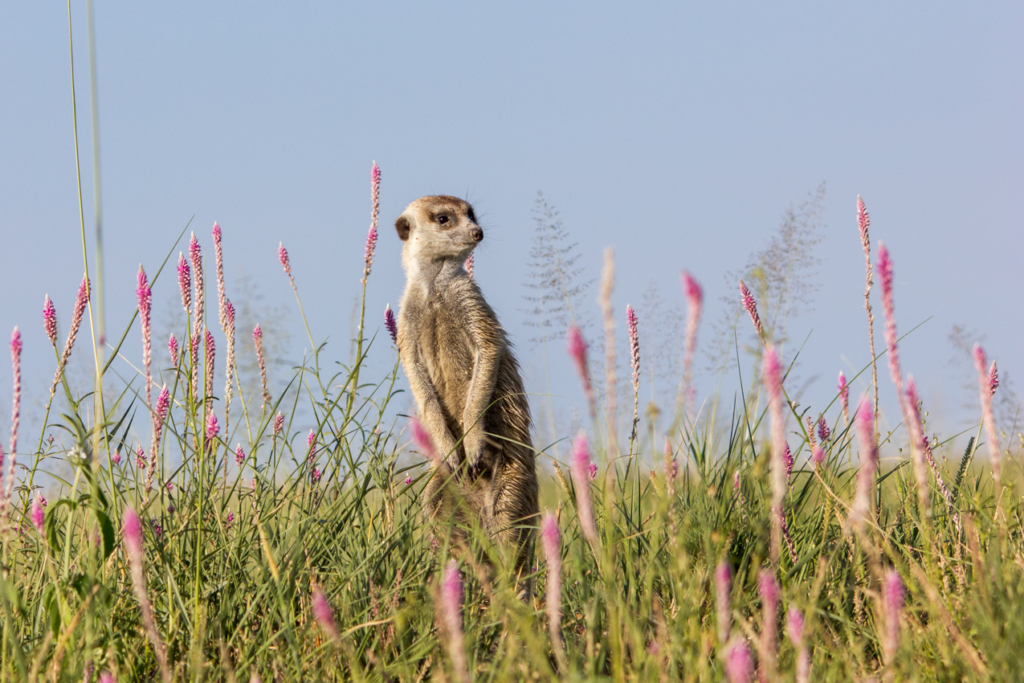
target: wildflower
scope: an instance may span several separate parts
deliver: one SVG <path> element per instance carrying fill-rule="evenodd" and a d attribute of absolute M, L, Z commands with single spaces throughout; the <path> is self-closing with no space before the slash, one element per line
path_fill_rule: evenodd
<path fill-rule="evenodd" d="M 809 446 L 814 447 L 817 442 L 815 436 L 815 423 L 809 415 L 805 415 L 805 419 L 807 439 Z"/>
<path fill-rule="evenodd" d="M 794 606 L 790 606 L 787 613 L 787 633 L 797 652 L 796 657 L 796 683 L 806 683 L 810 678 L 810 660 L 809 653 L 804 640 L 804 629 L 805 625 L 804 618 L 799 609 Z"/>
<path fill-rule="evenodd" d="M 975 344 L 973 348 L 973 355 L 978 376 L 981 404 L 992 468 L 992 475 L 997 491 L 1000 491 L 1001 471 L 1001 453 L 999 436 L 992 406 L 993 393 L 990 373 L 986 373 L 986 353 L 980 345 Z"/>
<path fill-rule="evenodd" d="M 754 327 L 758 335 L 763 338 L 764 335 L 762 323 L 758 314 L 756 302 L 744 282 L 740 279 L 741 302 L 744 308 L 748 313 L 752 321 Z"/>
<path fill-rule="evenodd" d="M 998 373 L 996 363 L 997 362 L 993 360 L 990 367 L 989 374 L 989 382 L 991 395 L 994 396 L 999 385 Z"/>
<path fill-rule="evenodd" d="M 211 411 L 208 418 L 206 428 L 206 437 L 207 441 L 211 441 L 216 438 L 220 431 L 219 425 L 215 414 Z"/>
<path fill-rule="evenodd" d="M 364 269 L 363 284 L 366 285 L 371 268 L 378 236 L 377 230 L 379 211 L 379 200 L 380 170 L 375 161 L 371 171 L 371 199 L 372 203 L 371 220 L 371 225 L 369 229 L 365 246 L 364 261 Z"/>
<path fill-rule="evenodd" d="M 143 347 L 143 359 L 146 375 L 146 392 L 147 406 L 151 407 L 152 378 L 150 369 L 151 361 L 151 316 L 152 294 L 145 271 L 140 263 L 138 274 L 138 285 L 136 293 L 141 324 Z"/>
<path fill-rule="evenodd" d="M 855 496 L 850 512 L 849 521 L 856 533 L 861 534 L 867 517 L 871 511 L 871 491 L 874 481 L 877 464 L 877 447 L 874 440 L 874 431 L 873 410 L 866 396 L 861 402 L 856 413 L 857 433 L 861 459 L 861 466 L 857 476 Z"/>
<path fill-rule="evenodd" d="M 701 315 L 703 298 L 703 291 L 698 282 L 687 272 L 683 271 L 682 275 L 683 285 L 688 304 L 688 311 L 685 335 L 683 365 L 683 383 L 687 394 L 682 398 L 687 406 L 692 405 L 694 390 L 692 382 L 692 367 L 695 354 L 697 332 Z"/>
<path fill-rule="evenodd" d="M 166 489 L 168 493 L 172 493 L 174 489 L 174 484 L 172 481 L 168 481 L 166 482 L 165 483 L 165 489 Z"/>
<path fill-rule="evenodd" d="M 200 366 L 199 351 L 199 346 L 201 339 L 201 332 L 197 331 L 190 337 L 190 353 L 191 369 L 190 382 L 191 394 L 194 400 L 198 400 L 198 371 Z"/>
<path fill-rule="evenodd" d="M 900 625 L 900 617 L 904 603 L 905 591 L 902 579 L 898 571 L 891 568 L 885 575 L 883 581 L 883 588 L 884 626 L 885 630 L 882 640 L 883 653 L 886 663 L 892 663 L 899 645 Z"/>
<path fill-rule="evenodd" d="M 322 476 L 322 472 L 318 468 L 314 466 L 311 471 L 311 480 L 314 485 L 318 484 L 318 483 Z"/>
<path fill-rule="evenodd" d="M 78 291 L 71 324 L 60 361 L 50 390 L 51 400 L 55 393 L 57 385 L 60 381 L 71 354 L 84 313 L 85 309 L 90 297 L 90 284 L 87 278 L 83 278 Z"/>
<path fill-rule="evenodd" d="M 189 249 L 194 277 L 194 289 L 195 293 L 194 314 L 195 326 L 197 330 L 205 327 L 205 290 L 202 263 L 201 249 L 193 232 L 191 236 Z"/>
<path fill-rule="evenodd" d="M 598 468 L 595 462 L 591 462 L 588 470 L 590 479 L 595 480 L 598 472 Z"/>
<path fill-rule="evenodd" d="M 177 366 L 178 362 L 178 344 L 177 340 L 173 334 L 171 334 L 168 343 L 168 347 L 170 354 L 172 365 Z"/>
<path fill-rule="evenodd" d="M 244 463 L 246 456 L 239 442 L 237 446 L 235 453 L 235 458 L 236 464 L 240 466 Z"/>
<path fill-rule="evenodd" d="M 32 503 L 31 514 L 31 521 L 33 525 L 37 530 L 40 535 L 44 535 L 44 531 L 45 509 L 47 502 L 41 494 L 37 491 Z"/>
<path fill-rule="evenodd" d="M 437 620 L 446 637 L 451 661 L 455 670 L 456 678 L 460 681 L 470 681 L 466 668 L 465 654 L 463 650 L 463 642 L 461 622 L 462 586 L 458 568 L 455 560 L 450 560 L 444 571 L 439 592 L 439 598 L 437 606 Z"/>
<path fill-rule="evenodd" d="M 105 671 L 100 674 L 99 683 L 116 683 L 115 679 L 111 673 L 107 671 Z"/>
<path fill-rule="evenodd" d="M 307 456 L 309 461 L 311 462 L 315 459 L 316 450 L 315 437 L 316 439 L 315 431 L 311 429 L 307 438 L 307 442 L 308 454 Z"/>
<path fill-rule="evenodd" d="M 616 365 L 615 327 L 611 304 L 611 297 L 614 285 L 615 266 L 612 247 L 606 247 L 604 254 L 604 261 L 601 279 L 599 302 L 604 322 L 605 341 L 605 387 L 606 391 L 605 406 L 605 421 L 608 429 L 607 452 L 612 453 L 617 453 L 617 381 L 615 369 Z"/>
<path fill-rule="evenodd" d="M 315 619 L 320 626 L 330 637 L 336 641 L 340 641 L 340 634 L 337 628 L 334 617 L 333 610 L 328 600 L 319 587 L 314 586 L 311 599 L 313 615 Z"/>
<path fill-rule="evenodd" d="M 838 386 L 839 396 L 841 403 L 842 411 L 846 422 L 848 425 L 850 421 L 849 412 L 849 390 L 844 373 L 840 370 L 838 377 Z"/>
<path fill-rule="evenodd" d="M 136 513 L 132 508 L 128 507 L 124 513 L 122 525 L 122 533 L 131 571 L 133 587 L 141 608 L 143 623 L 154 650 L 164 683 L 170 683 L 171 677 L 163 644 L 160 638 L 152 612 L 146 589 L 143 562 L 142 536 L 140 521 Z M 154 522 L 153 527 L 158 536 L 162 529 Z"/>
<path fill-rule="evenodd" d="M 820 440 L 823 444 L 828 441 L 831 434 L 824 415 L 819 415 L 817 426 L 818 434 Z"/>
<path fill-rule="evenodd" d="M 471 252 L 465 261 L 463 265 L 470 279 L 474 279 L 475 252 Z"/>
<path fill-rule="evenodd" d="M 259 364 L 264 406 L 270 402 L 271 398 L 267 386 L 267 381 L 265 360 L 263 348 L 263 334 L 260 328 L 259 323 L 254 327 L 253 335 L 254 345 L 256 350 L 258 363 Z"/>
<path fill-rule="evenodd" d="M 781 369 L 778 353 L 773 345 L 768 347 L 765 353 L 763 371 L 769 397 L 771 418 L 771 456 L 770 467 L 772 487 L 772 519 L 771 558 L 774 566 L 778 562 L 782 530 L 782 506 L 788 486 L 788 479 L 793 465 L 787 461 L 786 452 L 788 448 L 785 438 L 785 427 L 783 405 Z"/>
<path fill-rule="evenodd" d="M 183 254 L 179 251 L 179 259 L 177 268 L 179 287 L 181 293 L 182 303 L 186 313 L 186 317 L 189 317 L 191 306 L 191 274 L 189 266 Z"/>
<path fill-rule="evenodd" d="M 726 646 L 723 657 L 723 666 L 727 681 L 731 683 L 748 683 L 753 675 L 753 664 L 751 654 L 746 642 L 741 636 L 737 635 Z"/>
<path fill-rule="evenodd" d="M 575 487 L 577 500 L 577 511 L 582 532 L 589 542 L 595 547 L 598 542 L 598 538 L 590 492 L 590 485 L 591 457 L 586 433 L 581 430 L 572 445 L 571 466 L 571 473 Z"/>
<path fill-rule="evenodd" d="M 569 328 L 568 337 L 568 351 L 575 365 L 582 382 L 589 407 L 591 418 L 596 420 L 596 404 L 587 361 L 587 346 L 579 329 L 575 324 Z"/>
<path fill-rule="evenodd" d="M 762 637 L 761 652 L 766 661 L 762 661 L 762 669 L 766 679 L 773 680 L 777 653 L 777 642 L 776 623 L 778 611 L 779 587 L 772 571 L 762 570 L 759 581 L 758 588 L 762 603 Z"/>
<path fill-rule="evenodd" d="M 731 614 L 730 601 L 732 574 L 729 564 L 723 561 L 717 565 L 714 572 L 715 594 L 715 600 L 719 642 L 723 645 L 728 641 L 731 627 Z"/>
<path fill-rule="evenodd" d="M 17 441 L 20 418 L 21 376 L 21 354 L 23 345 L 19 329 L 16 325 L 13 330 L 10 345 L 12 360 L 13 389 L 12 396 L 12 415 L 10 449 L 11 459 L 9 476 L 12 478 L 8 481 L 13 483 L 14 465 L 14 460 L 17 448 Z"/>
<path fill-rule="evenodd" d="M 291 279 L 292 275 L 289 256 L 287 250 L 283 247 L 283 243 L 279 243 L 278 256 L 281 264 L 287 276 Z"/>
<path fill-rule="evenodd" d="M 282 413 L 278 412 L 274 419 L 273 426 L 273 436 L 278 436 L 282 431 L 284 427 L 284 418 Z"/>
<path fill-rule="evenodd" d="M 631 305 L 627 305 L 627 323 L 628 335 L 630 343 L 630 354 L 632 373 L 632 381 L 634 392 L 634 411 L 631 435 L 631 440 L 636 439 L 636 429 L 638 422 L 638 399 L 640 367 L 640 350 L 638 336 L 638 321 L 634 311 Z"/>
<path fill-rule="evenodd" d="M 869 343 L 871 358 L 873 397 L 874 412 L 877 413 L 878 405 L 878 389 L 877 370 L 874 338 L 873 313 L 870 298 L 870 294 L 873 283 L 873 273 L 870 255 L 870 239 L 868 231 L 870 220 L 864 204 L 859 194 L 857 200 L 857 218 L 861 241 L 865 259 L 866 278 L 864 296 L 864 303 L 869 325 Z M 849 419 L 848 409 L 843 413 L 849 425 Z"/>
<path fill-rule="evenodd" d="M 215 362 L 215 342 L 212 333 L 207 329 L 205 335 L 205 358 L 206 362 L 205 373 L 204 401 L 208 401 L 212 397 Z"/>
<path fill-rule="evenodd" d="M 407 476 L 404 481 L 405 485 L 409 485 L 412 484 L 413 480 L 411 476 Z"/>
<path fill-rule="evenodd" d="M 228 432 L 230 408 L 233 395 L 233 381 L 235 362 L 235 310 L 230 300 L 225 299 L 223 303 L 223 310 L 222 326 L 226 339 L 226 365 L 225 369 L 226 379 L 224 398 L 224 408 L 225 432 Z"/>
<path fill-rule="evenodd" d="M 225 524 L 224 522 L 225 529 L 229 528 L 233 523 L 234 519 L 234 515 L 232 511 L 228 510 L 227 514 L 225 517 Z"/>
<path fill-rule="evenodd" d="M 146 457 L 144 452 L 140 444 L 138 444 L 136 452 L 136 465 L 139 470 L 142 470 L 146 465 Z"/>
<path fill-rule="evenodd" d="M 786 471 L 786 477 L 787 483 L 791 478 L 792 471 L 794 464 L 794 459 L 792 455 L 790 447 L 787 442 L 784 449 L 784 459 Z"/>
<path fill-rule="evenodd" d="M 562 649 L 560 628 L 561 614 L 561 568 L 560 533 L 557 519 L 549 512 L 542 517 L 540 534 L 546 562 L 548 567 L 546 593 L 546 602 L 549 633 L 553 647 L 556 651 L 560 666 L 564 669 L 564 653 Z"/>
<path fill-rule="evenodd" d="M 45 332 L 52 345 L 56 345 L 57 334 L 56 325 L 56 314 L 55 307 L 47 294 L 44 303 L 43 315 Z"/>
<path fill-rule="evenodd" d="M 158 397 L 156 407 L 154 411 L 152 423 L 152 437 L 151 452 L 153 456 L 149 463 L 147 471 L 146 491 L 147 495 L 151 487 L 156 465 L 156 455 L 159 451 L 159 447 L 163 428 L 169 409 L 170 402 L 169 391 L 166 384 L 164 384 Z"/>
<path fill-rule="evenodd" d="M 420 452 L 431 460 L 437 462 L 440 460 L 436 452 L 432 440 L 429 434 L 417 418 L 412 418 L 410 422 L 410 428 L 413 443 Z"/>
<path fill-rule="evenodd" d="M 222 234 L 221 229 L 215 220 L 212 231 L 212 235 L 214 243 L 216 270 L 216 274 L 218 289 L 218 304 L 219 320 L 222 327 L 225 327 L 226 315 L 225 306 L 226 302 L 223 271 L 222 238 Z"/>
<path fill-rule="evenodd" d="M 385 327 L 394 344 L 397 344 L 397 324 L 395 316 L 388 303 L 385 310 Z"/>
<path fill-rule="evenodd" d="M 824 462 L 825 458 L 825 453 L 823 449 L 819 446 L 815 446 L 812 452 L 812 462 L 816 465 L 820 466 Z"/>
<path fill-rule="evenodd" d="M 888 348 L 888 362 L 892 380 L 897 390 L 897 394 L 902 397 L 903 387 L 897 344 L 897 334 L 894 316 L 893 285 L 893 266 L 891 258 L 883 242 L 879 244 L 877 265 L 881 280 L 883 307 L 886 324 L 884 337 Z"/>
<path fill-rule="evenodd" d="M 112 465 L 119 465 L 121 458 L 120 450 L 116 450 L 114 454 L 110 457 Z"/>

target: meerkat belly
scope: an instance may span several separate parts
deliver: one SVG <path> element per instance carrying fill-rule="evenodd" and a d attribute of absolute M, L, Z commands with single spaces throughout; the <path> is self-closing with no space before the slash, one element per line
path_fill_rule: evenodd
<path fill-rule="evenodd" d="M 464 324 L 459 321 L 458 312 L 438 307 L 431 311 L 430 324 L 424 326 L 424 336 L 421 340 L 421 350 L 430 379 L 436 388 L 446 413 L 451 421 L 460 422 L 465 409 L 475 361 L 476 349 Z"/>

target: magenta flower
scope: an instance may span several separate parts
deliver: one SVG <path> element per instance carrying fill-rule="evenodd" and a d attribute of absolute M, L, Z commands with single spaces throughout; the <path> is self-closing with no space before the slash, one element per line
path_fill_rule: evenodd
<path fill-rule="evenodd" d="M 43 317 L 44 321 L 44 328 L 48 338 L 55 347 L 57 337 L 56 322 L 56 314 L 55 307 L 47 294 L 44 303 Z"/>
<path fill-rule="evenodd" d="M 464 268 L 471 280 L 474 278 L 475 252 L 471 252 L 464 262 Z"/>
<path fill-rule="evenodd" d="M 591 462 L 589 466 L 589 475 L 591 480 L 595 480 L 598 473 L 598 468 L 595 462 Z"/>
<path fill-rule="evenodd" d="M 1001 453 L 1000 442 L 992 404 L 993 393 L 990 372 L 986 372 L 986 353 L 980 345 L 975 344 L 973 348 L 973 355 L 977 372 L 980 392 L 980 399 L 988 444 L 991 459 L 993 479 L 998 492 L 996 496 L 1001 495 L 1000 485 L 1001 479 Z"/>
<path fill-rule="evenodd" d="M 594 394 L 587 361 L 587 346 L 578 327 L 574 324 L 570 326 L 568 333 L 568 350 L 583 384 L 585 395 L 588 402 L 591 418 L 596 420 L 596 402 Z"/>
<path fill-rule="evenodd" d="M 312 428 L 308 435 L 307 440 L 307 444 L 308 452 L 307 456 L 309 461 L 311 462 L 314 460 L 316 453 L 316 445 L 315 441 L 316 437 L 315 432 Z"/>
<path fill-rule="evenodd" d="M 864 203 L 858 194 L 857 201 L 857 217 L 859 230 L 862 242 L 866 249 L 868 249 L 869 239 L 868 229 L 870 224 L 870 219 Z"/>
<path fill-rule="evenodd" d="M 199 346 L 202 338 L 201 331 L 197 331 L 191 335 L 190 344 L 190 358 L 191 368 L 190 383 L 191 393 L 193 400 L 198 401 L 198 371 L 201 364 L 199 356 Z"/>
<path fill-rule="evenodd" d="M 60 361 L 51 386 L 50 392 L 51 400 L 55 393 L 57 385 L 60 381 L 71 354 L 84 313 L 86 307 L 90 297 L 90 285 L 88 278 L 84 277 L 78 291 L 71 324 Z"/>
<path fill-rule="evenodd" d="M 904 406 L 904 417 L 910 436 L 914 469 L 918 491 L 919 508 L 930 515 L 930 500 L 925 461 L 929 464 L 958 530 L 960 526 L 959 516 L 952 506 L 952 499 L 934 460 L 929 441 L 925 434 L 920 413 L 920 402 L 913 376 L 908 376 Z"/>
<path fill-rule="evenodd" d="M 850 420 L 849 415 L 849 390 L 844 373 L 840 370 L 838 377 L 838 389 L 843 415 L 848 425 Z"/>
<path fill-rule="evenodd" d="M 139 470 L 142 470 L 146 465 L 146 457 L 144 452 L 140 444 L 138 444 L 136 452 L 136 465 Z"/>
<path fill-rule="evenodd" d="M 631 440 L 636 439 L 636 430 L 638 422 L 638 400 L 640 369 L 640 350 L 638 336 L 638 321 L 634 311 L 631 305 L 627 305 L 627 323 L 628 335 L 630 343 L 630 356 L 632 372 L 632 380 L 634 392 L 634 406 L 633 425 L 631 435 Z"/>
<path fill-rule="evenodd" d="M 236 449 L 235 456 L 236 464 L 240 466 L 244 463 L 246 456 L 239 442 Z"/>
<path fill-rule="evenodd" d="M 378 227 L 379 204 L 380 170 L 375 161 L 371 171 L 371 200 L 372 204 L 371 217 L 371 225 L 368 232 L 365 246 L 364 257 L 364 273 L 362 283 L 366 285 L 371 268 L 378 236 L 377 225 Z"/>
<path fill-rule="evenodd" d="M 397 322 L 394 313 L 388 303 L 385 310 L 385 327 L 394 344 L 397 344 Z"/>
<path fill-rule="evenodd" d="M 116 683 L 115 679 L 111 673 L 107 671 L 105 671 L 100 674 L 99 683 Z"/>
<path fill-rule="evenodd" d="M 784 458 L 787 484 L 790 481 L 794 464 L 794 459 L 792 455 L 790 447 L 787 442 L 784 449 Z"/>
<path fill-rule="evenodd" d="M 141 324 L 143 347 L 143 360 L 146 376 L 146 392 L 147 406 L 151 407 L 152 378 L 150 369 L 151 363 L 151 316 L 152 292 L 148 282 L 146 274 L 140 263 L 138 274 L 138 284 L 136 293 Z"/>
<path fill-rule="evenodd" d="M 886 663 L 892 663 L 899 645 L 900 625 L 900 618 L 904 602 L 905 592 L 903 581 L 898 571 L 891 568 L 885 575 L 883 581 L 883 602 L 885 618 L 885 629 L 882 641 L 883 653 Z"/>
<path fill-rule="evenodd" d="M 283 243 L 279 243 L 278 256 L 281 264 L 287 276 L 291 279 L 292 275 L 289 256 L 287 250 L 283 247 Z"/>
<path fill-rule="evenodd" d="M 728 641 L 731 628 L 731 609 L 730 604 L 732 573 L 730 567 L 727 562 L 722 561 L 717 566 L 714 572 L 716 614 L 719 643 L 723 645 Z"/>
<path fill-rule="evenodd" d="M 222 327 L 225 327 L 226 315 L 225 307 L 226 301 L 223 271 L 222 238 L 222 232 L 216 220 L 212 230 L 212 235 L 214 244 L 216 267 L 216 273 L 218 289 L 218 304 L 219 320 Z"/>
<path fill-rule="evenodd" d="M 702 309 L 703 293 L 701 286 L 688 272 L 683 271 L 682 275 L 683 285 L 688 304 L 687 323 L 685 333 L 683 368 L 683 381 L 685 389 L 685 394 L 683 398 L 687 410 L 693 405 L 694 389 L 692 381 L 692 368 L 695 354 L 697 335 Z"/>
<path fill-rule="evenodd" d="M 160 638 L 152 612 L 146 589 L 143 560 L 142 534 L 140 521 L 136 513 L 132 508 L 128 507 L 124 513 L 122 524 L 122 532 L 127 556 L 129 561 L 134 591 L 140 604 L 144 626 L 153 647 L 164 683 L 168 683 L 172 680 L 163 644 Z M 154 530 L 158 529 L 159 525 L 154 524 Z"/>
<path fill-rule="evenodd" d="M 111 463 L 115 466 L 119 465 L 121 458 L 120 450 L 116 450 L 114 454 L 111 457 Z"/>
<path fill-rule="evenodd" d="M 776 348 L 769 345 L 765 352 L 763 370 L 764 380 L 768 393 L 771 418 L 771 455 L 770 466 L 772 489 L 772 516 L 773 524 L 772 531 L 771 556 L 774 566 L 778 563 L 782 532 L 783 501 L 788 487 L 788 478 L 792 465 L 787 463 L 786 454 L 788 447 L 785 438 L 785 420 L 783 406 L 781 363 Z"/>
<path fill-rule="evenodd" d="M 763 338 L 764 335 L 762 323 L 759 316 L 756 303 L 751 293 L 743 281 L 740 279 L 741 302 L 744 308 L 748 313 L 752 321 L 754 327 L 758 335 Z"/>
<path fill-rule="evenodd" d="M 311 480 L 312 484 L 317 485 L 322 476 L 322 473 L 315 465 L 311 471 Z"/>
<path fill-rule="evenodd" d="M 170 403 L 169 391 L 165 383 L 158 397 L 156 407 L 153 413 L 152 424 L 152 433 L 151 452 L 153 456 L 150 460 L 148 464 L 145 488 L 147 495 L 151 489 L 156 466 L 156 462 L 163 428 L 168 414 Z"/>
<path fill-rule="evenodd" d="M 319 587 L 314 586 L 311 599 L 313 615 L 317 622 L 327 635 L 336 641 L 340 641 L 340 634 L 337 628 L 334 617 L 333 610 L 328 600 Z"/>
<path fill-rule="evenodd" d="M 747 642 L 737 635 L 727 645 L 723 654 L 723 667 L 728 683 L 748 683 L 753 675 L 753 661 Z"/>
<path fill-rule="evenodd" d="M 220 431 L 219 425 L 215 414 L 211 411 L 208 418 L 206 428 L 206 437 L 207 441 L 211 441 L 216 438 Z"/>
<path fill-rule="evenodd" d="M 787 633 L 796 650 L 796 673 L 795 677 L 796 683 L 807 683 L 810 679 L 810 656 L 804 638 L 804 629 L 805 625 L 804 618 L 799 609 L 791 605 L 787 614 Z"/>
<path fill-rule="evenodd" d="M 226 379 L 224 398 L 224 409 L 225 433 L 229 433 L 229 423 L 230 407 L 233 395 L 233 382 L 235 363 L 235 310 L 230 300 L 224 299 L 223 304 L 222 326 L 226 339 L 226 365 L 225 369 Z"/>
<path fill-rule="evenodd" d="M 759 580 L 758 588 L 762 603 L 762 631 L 761 636 L 762 640 L 761 651 L 766 660 L 761 668 L 765 671 L 767 679 L 771 680 L 772 676 L 767 674 L 774 671 L 777 652 L 777 623 L 779 592 L 779 586 L 772 571 L 762 570 Z"/>
<path fill-rule="evenodd" d="M 273 436 L 275 437 L 279 435 L 283 430 L 284 426 L 284 418 L 282 413 L 278 412 L 274 419 L 273 426 Z"/>
<path fill-rule="evenodd" d="M 816 465 L 820 466 L 825 460 L 825 453 L 823 449 L 819 446 L 815 446 L 812 451 L 812 462 Z"/>
<path fill-rule="evenodd" d="M 588 440 L 585 432 L 581 430 L 572 445 L 571 464 L 571 474 L 575 488 L 577 503 L 577 511 L 581 530 L 591 545 L 597 547 L 598 537 L 590 491 L 590 480 L 591 458 Z"/>
<path fill-rule="evenodd" d="M 265 360 L 263 348 L 263 334 L 260 328 L 259 323 L 254 327 L 253 335 L 254 345 L 256 350 L 260 373 L 264 406 L 272 401 L 267 386 L 267 380 Z"/>
<path fill-rule="evenodd" d="M 187 316 L 191 313 L 191 272 L 188 263 L 183 254 L 179 252 L 179 259 L 177 268 L 179 287 L 181 293 L 182 303 Z"/>
<path fill-rule="evenodd" d="M 415 417 L 410 420 L 410 430 L 413 443 L 420 452 L 435 463 L 439 461 L 431 436 L 419 421 Z"/>
<path fill-rule="evenodd" d="M 40 535 L 44 535 L 45 509 L 47 502 L 40 492 L 36 492 L 32 505 L 30 517 L 33 525 L 37 530 Z"/>
<path fill-rule="evenodd" d="M 886 320 L 885 335 L 885 340 L 888 347 L 888 361 L 891 377 L 897 390 L 898 395 L 903 396 L 903 385 L 897 345 L 897 334 L 894 316 L 893 283 L 893 266 L 891 258 L 887 249 L 883 243 L 879 243 L 877 266 L 881 280 L 883 307 L 884 315 Z"/>
<path fill-rule="evenodd" d="M 989 374 L 989 381 L 991 394 L 994 396 L 999 385 L 998 372 L 996 362 L 993 360 L 990 367 Z"/>
<path fill-rule="evenodd" d="M 229 510 L 225 518 L 225 528 L 230 528 L 234 520 L 234 516 L 233 512 Z"/>
<path fill-rule="evenodd" d="M 817 427 L 819 439 L 823 444 L 827 442 L 831 434 L 824 415 L 820 415 L 818 421 Z"/>
<path fill-rule="evenodd" d="M 849 518 L 850 523 L 858 534 L 862 533 L 865 522 L 871 511 L 871 492 L 874 482 L 877 465 L 877 447 L 874 440 L 874 429 L 873 410 L 870 402 L 865 396 L 861 401 L 857 410 L 856 417 L 857 434 L 861 460 L 861 466 L 857 474 L 855 497 L 850 511 Z"/>
<path fill-rule="evenodd" d="M 444 570 L 439 592 L 438 620 L 447 638 L 450 658 L 458 680 L 463 681 L 469 681 L 463 647 L 462 627 L 461 623 L 462 589 L 461 579 L 456 560 L 450 560 Z"/>
<path fill-rule="evenodd" d="M 194 276 L 194 289 L 195 293 L 194 312 L 195 326 L 197 330 L 205 327 L 205 290 L 203 273 L 201 249 L 193 232 L 191 236 L 189 249 L 191 262 Z"/>
<path fill-rule="evenodd" d="M 170 354 L 172 365 L 178 366 L 178 343 L 175 337 L 172 332 L 169 338 L 168 345 L 168 349 Z"/>
<path fill-rule="evenodd" d="M 215 356 L 216 350 L 214 337 L 208 328 L 205 334 L 205 361 L 206 359 L 205 373 L 204 402 L 212 398 L 215 363 Z"/>
<path fill-rule="evenodd" d="M 12 415 L 10 449 L 11 458 L 8 487 L 13 483 L 14 461 L 17 448 L 18 431 L 20 419 L 21 375 L 20 359 L 23 345 L 19 329 L 16 325 L 13 330 L 10 345 L 12 360 L 13 389 L 12 394 Z"/>
<path fill-rule="evenodd" d="M 411 476 L 407 476 L 404 481 L 404 485 L 408 485 L 412 484 L 413 480 Z"/>
<path fill-rule="evenodd" d="M 541 522 L 540 535 L 546 563 L 548 567 L 546 593 L 546 603 L 549 633 L 553 647 L 561 665 L 564 658 L 561 643 L 560 623 L 561 619 L 561 567 L 560 532 L 557 519 L 550 513 L 545 513 Z"/>

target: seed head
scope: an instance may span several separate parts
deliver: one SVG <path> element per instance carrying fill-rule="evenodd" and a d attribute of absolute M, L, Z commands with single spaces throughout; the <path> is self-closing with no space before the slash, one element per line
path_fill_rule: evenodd
<path fill-rule="evenodd" d="M 56 314 L 55 307 L 47 294 L 44 303 L 43 315 L 45 332 L 52 345 L 55 345 L 57 340 L 56 319 Z"/>

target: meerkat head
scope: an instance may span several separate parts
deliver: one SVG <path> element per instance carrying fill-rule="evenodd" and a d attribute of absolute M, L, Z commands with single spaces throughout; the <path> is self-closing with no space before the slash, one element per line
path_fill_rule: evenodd
<path fill-rule="evenodd" d="M 396 230 L 400 239 L 405 243 L 403 249 L 403 265 L 406 269 L 417 264 L 448 260 L 462 262 L 483 238 L 483 231 L 477 223 L 473 207 L 466 201 L 450 196 L 427 196 L 413 201 L 396 221 Z"/>

